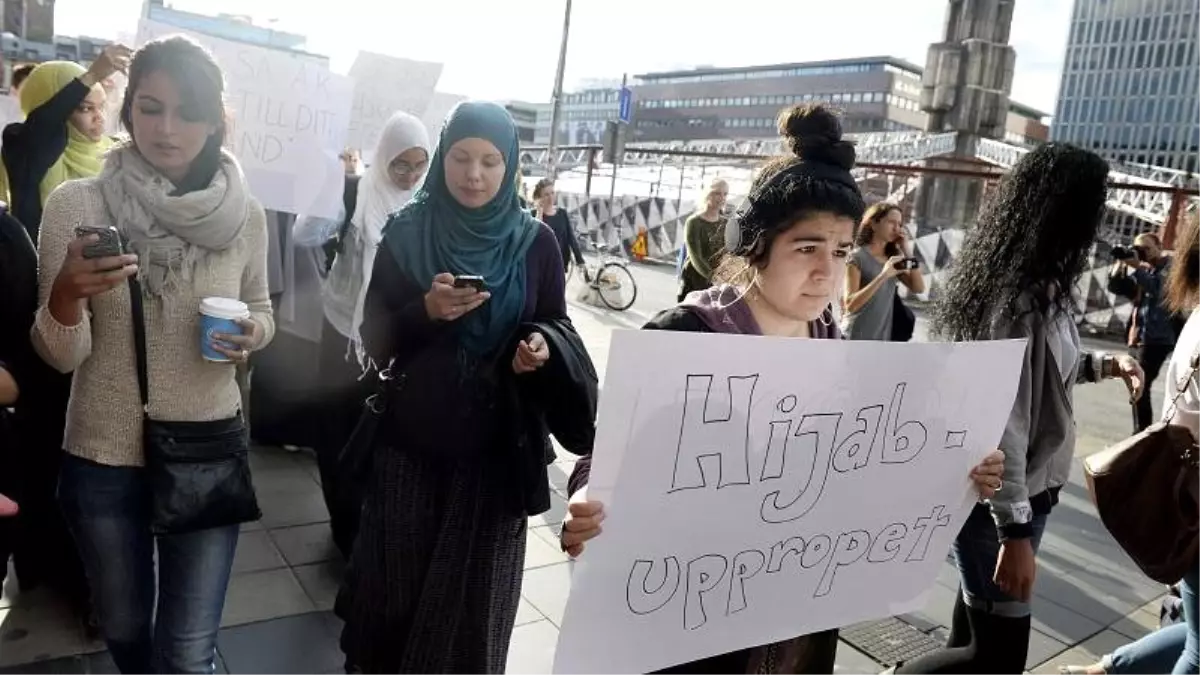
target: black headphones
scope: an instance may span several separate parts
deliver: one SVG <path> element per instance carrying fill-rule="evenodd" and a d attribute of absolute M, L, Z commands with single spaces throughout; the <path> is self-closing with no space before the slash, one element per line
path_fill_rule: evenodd
<path fill-rule="evenodd" d="M 756 213 L 755 206 L 765 193 L 796 177 L 806 176 L 815 179 L 836 182 L 858 193 L 859 188 L 850 171 L 837 164 L 807 160 L 800 160 L 777 173 L 762 185 L 752 191 L 743 204 L 731 218 L 726 222 L 724 235 L 726 253 L 737 256 L 746 256 L 754 252 L 761 242 L 763 234 L 774 223 L 768 223 Z"/>

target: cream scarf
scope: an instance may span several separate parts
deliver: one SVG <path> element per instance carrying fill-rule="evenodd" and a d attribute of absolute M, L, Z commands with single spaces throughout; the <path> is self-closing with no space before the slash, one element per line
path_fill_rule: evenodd
<path fill-rule="evenodd" d="M 139 279 L 150 294 L 158 296 L 166 295 L 170 287 L 179 281 L 191 282 L 197 264 L 204 264 L 210 252 L 220 252 L 235 246 L 247 219 L 250 198 L 249 189 L 239 163 L 232 155 L 223 150 L 218 169 L 208 187 L 181 195 L 173 195 L 174 185 L 140 156 L 129 142 L 110 151 L 100 178 L 101 191 L 110 214 L 131 250 L 139 256 Z"/>

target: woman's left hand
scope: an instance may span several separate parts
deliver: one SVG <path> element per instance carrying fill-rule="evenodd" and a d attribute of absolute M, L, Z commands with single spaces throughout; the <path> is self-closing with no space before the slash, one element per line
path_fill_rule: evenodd
<path fill-rule="evenodd" d="M 969 475 L 972 480 L 981 499 L 988 499 L 995 495 L 1001 488 L 1003 484 L 1002 478 L 1004 467 L 1004 455 L 1002 450 L 995 450 L 972 469 Z"/>
<path fill-rule="evenodd" d="M 1145 378 L 1144 373 L 1139 363 L 1131 355 L 1120 355 L 1115 358 L 1114 369 L 1115 375 L 1123 379 L 1130 393 L 1131 403 L 1135 403 L 1142 397 Z"/>
<path fill-rule="evenodd" d="M 545 364 L 550 356 L 549 347 L 541 333 L 534 332 L 525 340 L 518 343 L 512 362 L 513 371 L 518 374 L 533 372 Z"/>
<path fill-rule="evenodd" d="M 263 334 L 263 328 L 251 318 L 235 320 L 237 324 L 243 329 L 243 334 L 235 335 L 219 333 L 214 333 L 212 346 L 214 350 L 230 359 L 234 364 L 243 364 L 248 361 L 250 353 L 260 344 Z M 233 344 L 232 348 L 225 346 Z"/>

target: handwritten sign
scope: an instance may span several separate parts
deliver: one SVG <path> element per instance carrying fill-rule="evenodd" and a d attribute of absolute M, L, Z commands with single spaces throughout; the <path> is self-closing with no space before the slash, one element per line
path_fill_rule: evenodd
<path fill-rule="evenodd" d="M 431 138 L 436 142 L 445 121 L 449 114 L 458 103 L 466 101 L 468 97 L 440 92 L 435 92 L 426 110 L 421 118 L 429 133 Z"/>
<path fill-rule="evenodd" d="M 24 120 L 24 115 L 17 97 L 10 95 L 0 95 L 0 131 L 9 124 L 16 122 L 20 122 Z"/>
<path fill-rule="evenodd" d="M 166 35 L 185 34 L 210 49 L 225 73 L 226 97 L 232 119 L 226 145 L 240 160 L 254 194 L 267 209 L 336 219 L 342 204 L 343 170 L 338 156 L 345 146 L 354 84 L 347 78 L 330 72 L 320 57 L 276 50 L 216 38 L 143 19 L 139 24 L 138 45 Z"/>
<path fill-rule="evenodd" d="M 589 496 L 606 504 L 604 530 L 574 566 L 571 592 L 556 653 L 555 673 L 646 672 L 744 648 L 918 609 L 975 498 L 967 473 L 997 444 L 1015 396 L 1024 341 L 959 344 L 889 344 L 623 330 L 613 336 L 599 415 Z"/>
<path fill-rule="evenodd" d="M 443 64 L 392 57 L 371 52 L 360 51 L 350 69 L 350 76 L 355 85 L 351 119 L 347 142 L 349 147 L 359 148 L 365 160 L 369 162 L 377 146 L 381 130 L 394 112 L 401 111 L 421 117 L 429 106 L 443 68 Z M 436 128 L 430 130 L 436 134 Z"/>

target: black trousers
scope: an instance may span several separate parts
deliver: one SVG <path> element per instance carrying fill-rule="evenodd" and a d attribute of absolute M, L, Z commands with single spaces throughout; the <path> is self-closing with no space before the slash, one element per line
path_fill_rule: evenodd
<path fill-rule="evenodd" d="M 1140 432 L 1155 422 L 1153 410 L 1153 398 L 1150 393 L 1151 386 L 1160 373 L 1163 365 L 1172 353 L 1174 346 L 1170 344 L 1146 344 L 1136 349 L 1133 354 L 1138 361 L 1145 375 L 1145 380 L 1142 397 L 1136 402 L 1134 416 L 1134 433 Z"/>
<path fill-rule="evenodd" d="M 80 612 L 87 610 L 89 589 L 78 552 L 65 522 L 56 497 L 60 466 L 66 453 L 62 448 L 71 377 L 45 369 L 38 372 L 38 386 L 23 397 L 24 410 L 7 420 L 7 432 L 0 429 L 0 460 L 0 491 L 17 502 L 20 508 L 18 515 L 0 524 L 0 567 L 4 567 L 11 554 L 20 589 L 27 591 L 44 585 L 61 593 Z M 0 568 L 0 581 L 4 578 L 6 570 Z"/>
<path fill-rule="evenodd" d="M 329 511 L 334 542 L 345 558 L 349 558 L 357 532 L 362 496 L 348 498 L 338 487 L 338 457 L 354 430 L 361 416 L 365 399 L 375 391 L 376 375 L 372 372 L 364 375 L 357 359 L 349 345 L 349 341 L 327 321 L 323 324 L 319 366 L 320 405 L 316 415 L 321 420 L 314 445 L 325 503 Z"/>

